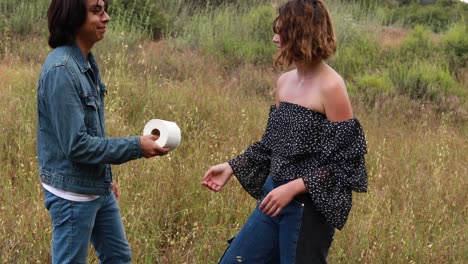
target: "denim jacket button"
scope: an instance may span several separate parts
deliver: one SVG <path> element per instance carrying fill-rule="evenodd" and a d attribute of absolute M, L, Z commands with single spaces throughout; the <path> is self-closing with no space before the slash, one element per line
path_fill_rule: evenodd
<path fill-rule="evenodd" d="M 41 176 L 41 180 L 45 180 L 45 175 L 43 174 L 41 174 L 40 178 Z"/>

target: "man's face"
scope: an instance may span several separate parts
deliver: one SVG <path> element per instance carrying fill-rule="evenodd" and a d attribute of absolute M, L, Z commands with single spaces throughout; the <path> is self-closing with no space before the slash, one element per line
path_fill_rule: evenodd
<path fill-rule="evenodd" d="M 110 18 L 106 11 L 107 11 L 107 7 L 104 0 L 86 0 L 86 4 L 87 14 L 85 22 L 81 26 L 78 30 L 76 34 L 76 38 L 82 42 L 89 44 L 91 48 L 96 42 L 97 42 L 104 38 L 105 33 L 107 24 L 110 20 Z"/>

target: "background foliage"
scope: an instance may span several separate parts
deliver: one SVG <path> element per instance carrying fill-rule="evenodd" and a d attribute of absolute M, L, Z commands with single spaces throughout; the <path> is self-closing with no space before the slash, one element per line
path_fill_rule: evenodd
<path fill-rule="evenodd" d="M 210 193 L 200 186 L 201 177 L 209 166 L 226 160 L 241 152 L 262 134 L 277 77 L 283 70 L 271 67 L 275 49 L 271 42 L 271 22 L 281 1 L 252 0 L 238 1 L 138 0 L 126 1 L 114 0 L 109 12 L 112 18 L 105 39 L 94 48 L 109 93 L 106 99 L 107 128 L 110 136 L 119 137 L 141 134 L 144 125 L 151 117 L 176 121 L 182 129 L 183 144 L 167 157 L 135 161 L 112 167 L 123 194 L 120 207 L 136 263 L 216 263 L 226 246 L 225 240 L 235 234 L 256 204 L 234 179 L 221 193 Z M 329 263 L 466 263 L 467 175 L 466 159 L 468 151 L 467 92 L 468 75 L 467 66 L 468 37 L 466 23 L 466 4 L 446 0 L 422 7 L 419 1 L 369 0 L 344 1 L 328 0 L 339 40 L 337 54 L 327 62 L 344 77 L 353 102 L 354 112 L 364 127 L 368 145 L 366 160 L 369 177 L 369 193 L 354 196 L 354 206 L 345 229 L 337 233 L 329 257 Z M 36 143 L 36 84 L 41 65 L 48 53 L 46 16 L 49 0 L 20 1 L 0 0 L 0 148 L 1 171 L 0 176 L 0 263 L 50 263 L 50 220 L 44 207 L 41 186 L 37 178 Z M 91 251 L 88 263 L 98 263 Z"/>

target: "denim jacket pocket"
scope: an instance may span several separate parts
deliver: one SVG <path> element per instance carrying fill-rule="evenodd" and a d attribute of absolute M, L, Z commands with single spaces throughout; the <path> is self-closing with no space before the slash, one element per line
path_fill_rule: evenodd
<path fill-rule="evenodd" d="M 88 133 L 92 136 L 100 136 L 99 131 L 100 124 L 99 111 L 99 100 L 93 95 L 85 95 L 85 98 L 84 98 L 86 106 L 85 109 L 85 123 L 87 130 Z"/>

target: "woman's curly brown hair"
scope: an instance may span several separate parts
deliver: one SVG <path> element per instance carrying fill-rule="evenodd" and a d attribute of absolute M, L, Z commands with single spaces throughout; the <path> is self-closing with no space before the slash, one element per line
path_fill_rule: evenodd
<path fill-rule="evenodd" d="M 275 60 L 275 65 L 284 65 L 289 66 L 293 63 L 297 63 L 301 64 L 324 60 L 328 58 L 334 54 L 336 50 L 336 39 L 332 22 L 328 9 L 322 0 L 290 0 L 279 8 L 279 15 L 273 22 L 273 31 L 280 36 L 281 46 Z"/>

